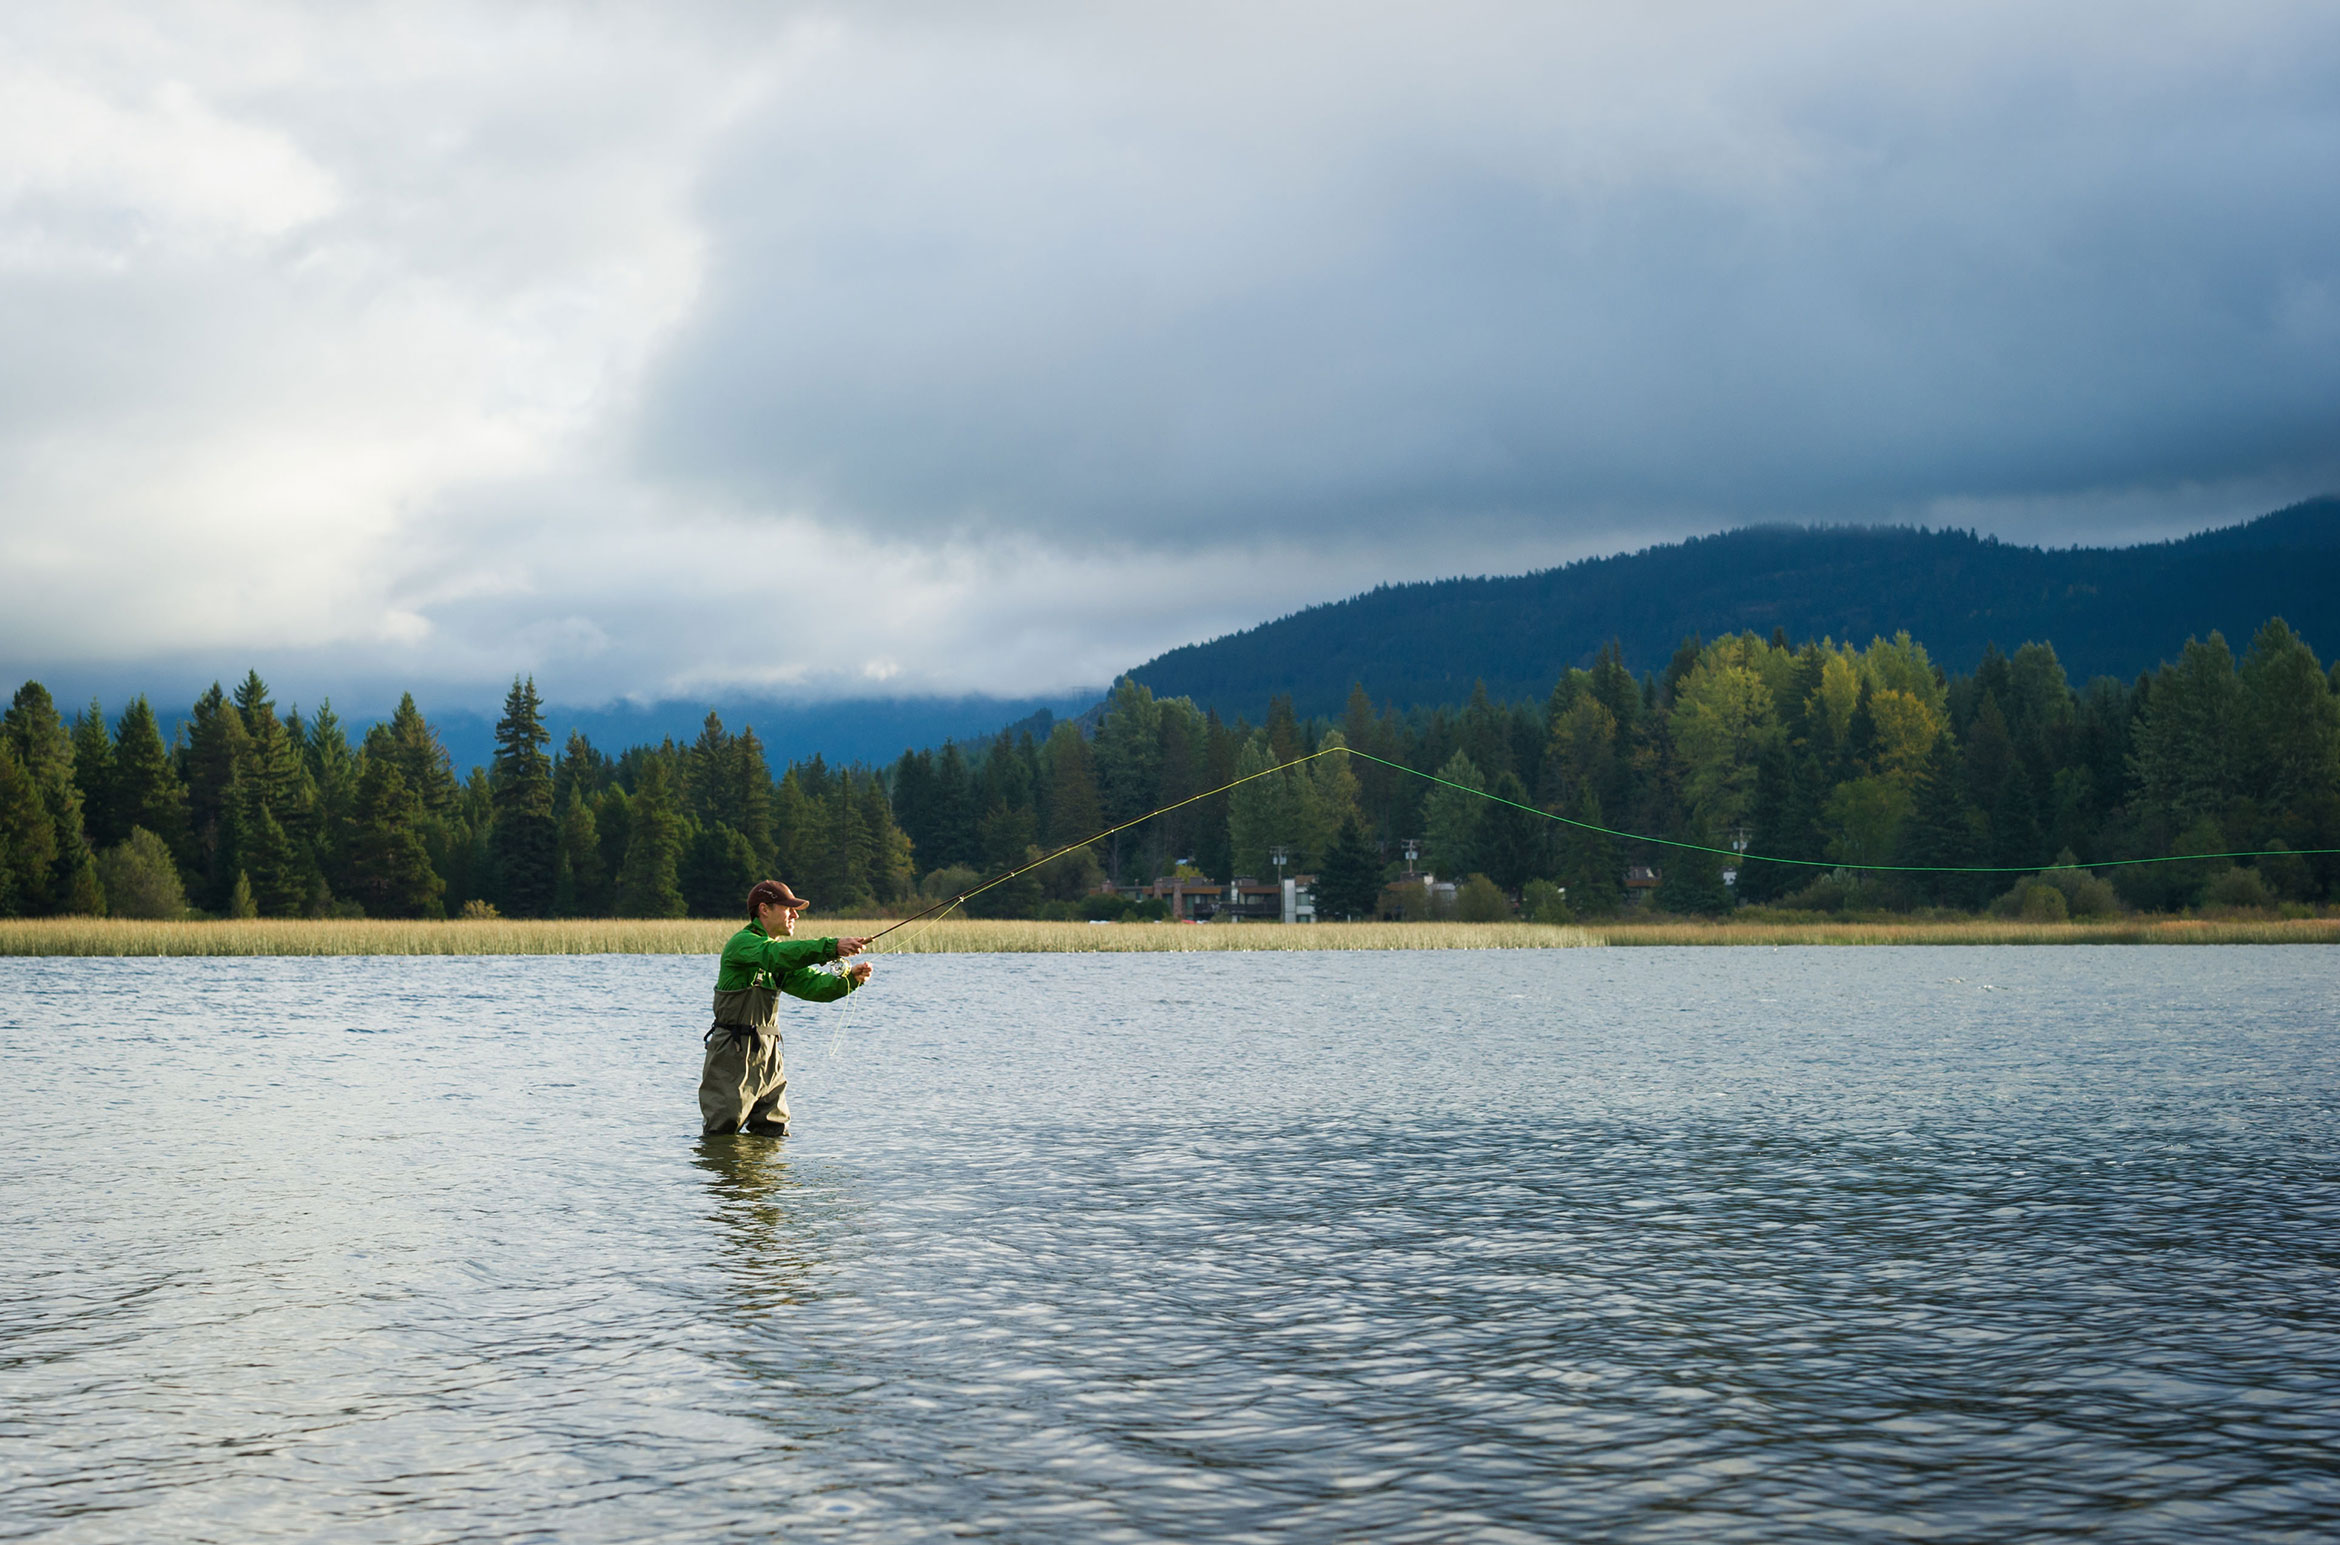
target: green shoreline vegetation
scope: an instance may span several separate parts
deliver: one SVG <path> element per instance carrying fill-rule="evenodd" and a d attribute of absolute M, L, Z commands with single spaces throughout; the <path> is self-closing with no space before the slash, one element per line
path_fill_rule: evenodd
<path fill-rule="evenodd" d="M 1632 675 L 1613 643 L 1537 701 L 1378 709 L 1359 686 L 1340 719 L 1302 719 L 1279 697 L 1256 726 L 1122 680 L 1096 716 L 903 755 L 885 768 L 798 760 L 775 774 L 752 727 L 733 733 L 712 713 L 696 740 L 605 751 L 573 731 L 555 754 L 533 681 L 514 680 L 490 764 L 460 777 L 411 695 L 354 741 L 328 704 L 280 709 L 258 674 L 203 694 L 170 740 L 143 696 L 109 723 L 97 702 L 68 722 L 37 681 L 15 692 L 0 738 L 0 951 L 87 952 L 424 952 L 654 950 L 728 926 L 754 880 L 778 875 L 833 917 L 905 917 L 1067 846 L 1061 857 L 973 896 L 961 915 L 896 936 L 911 948 L 1489 947 L 1606 941 L 2325 939 L 2340 895 L 2340 677 L 2279 619 L 2268 620 L 2239 661 L 2217 632 L 2135 680 L 2069 683 L 2051 645 L 2033 642 L 1950 676 L 1907 634 L 1855 645 L 1744 634 L 1685 642 L 1663 669 Z M 1303 875 L 1323 932 L 1303 947 L 1273 923 L 1194 927 L 1161 921 L 1179 898 L 1216 905 L 1232 879 Z M 1087 837 L 1161 811 L 1107 840 Z"/>
<path fill-rule="evenodd" d="M 1033 920 L 949 920 L 890 939 L 880 953 L 1145 953 L 1231 951 L 1549 949 L 1600 946 L 1749 946 L 2247 944 L 2340 944 L 2340 916 L 2289 918 L 2230 916 L 2042 923 L 1988 919 L 1843 919 L 1614 922 L 1591 926 L 1458 922 L 1199 925 L 1136 923 L 1109 926 Z M 251 920 L 163 921 L 88 918 L 0 919 L 0 957 L 516 955 L 713 954 L 734 927 L 729 921 L 687 919 Z M 837 919 L 821 926 L 848 933 L 881 927 L 883 920 Z"/>

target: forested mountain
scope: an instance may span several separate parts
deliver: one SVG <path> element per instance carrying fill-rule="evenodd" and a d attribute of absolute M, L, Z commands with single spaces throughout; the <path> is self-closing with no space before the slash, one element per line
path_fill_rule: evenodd
<path fill-rule="evenodd" d="M 1973 671 L 1993 643 L 2007 653 L 2026 640 L 2051 640 L 2073 680 L 2108 674 L 2128 681 L 2167 658 L 2188 634 L 2246 639 L 2272 614 L 2323 650 L 2340 649 L 2340 499 L 2324 497 L 2234 527 L 2165 543 L 2114 549 L 2041 550 L 1955 532 L 1896 528 L 1749 528 L 1519 576 L 1394 585 L 1161 655 L 1130 673 L 1160 696 L 1183 696 L 1228 715 L 1261 713 L 1270 697 L 1290 693 L 1301 716 L 1340 714 L 1351 684 L 1362 683 L 1373 700 L 1408 707 L 1462 702 L 1482 679 L 1495 699 L 1541 698 L 1567 668 L 1588 666 L 1612 638 L 1636 673 L 1661 666 L 1689 634 L 1709 638 L 1745 631 L 1857 643 L 1907 630 L 1949 672 Z"/>
<path fill-rule="evenodd" d="M 259 674 L 203 692 L 171 735 L 143 696 L 110 723 L 97 702 L 68 718 L 40 682 L 24 682 L 0 718 L 0 915 L 414 916 L 494 909 L 509 915 L 733 916 L 754 879 L 777 875 L 834 910 L 911 909 L 1063 848 L 1063 855 L 974 904 L 988 915 L 1112 915 L 1142 903 L 1113 892 L 1171 873 L 1221 882 L 1283 863 L 1316 876 L 1326 916 L 1430 906 L 1411 863 L 1465 883 L 1452 904 L 1467 915 L 1594 916 L 1626 903 L 1638 876 L 1669 912 L 1720 912 L 1755 901 L 1804 908 L 2017 908 L 2029 915 L 2340 904 L 2340 671 L 2317 654 L 2340 637 L 2340 502 L 2324 501 L 2181 542 L 2121 551 L 2043 553 L 1946 532 L 1753 530 L 1522 578 L 1387 589 L 1160 660 L 1198 673 L 1177 696 L 1133 676 L 1077 721 L 1037 713 L 990 736 L 904 753 L 889 767 L 770 756 L 757 732 L 707 713 L 688 743 L 669 735 L 610 754 L 577 731 L 556 742 L 532 681 L 514 680 L 486 764 L 463 773 L 409 696 L 390 719 L 352 735 L 330 709 L 281 710 Z M 1897 625 L 1931 607 L 1948 648 Z M 1213 662 L 1232 712 L 1210 702 Z"/>
<path fill-rule="evenodd" d="M 1951 676 L 1907 633 L 1857 646 L 1744 632 L 1677 649 L 1663 670 L 1634 674 L 1612 647 L 1535 698 L 1396 710 L 1352 688 L 1339 717 L 1301 716 L 1279 696 L 1256 726 L 1122 680 L 1099 713 L 903 755 L 887 770 L 797 760 L 776 774 L 757 735 L 707 716 L 697 737 L 606 753 L 575 733 L 555 753 L 532 682 L 513 683 L 490 764 L 460 778 L 414 703 L 353 739 L 330 711 L 280 712 L 259 676 L 204 693 L 172 744 L 141 697 L 110 726 L 95 704 L 68 722 L 39 682 L 20 686 L 0 723 L 0 914 L 427 916 L 492 907 L 508 915 L 735 916 L 753 880 L 778 875 L 838 912 L 948 898 L 1062 848 L 1059 858 L 976 899 L 979 915 L 1106 916 L 1153 904 L 1099 889 L 1174 874 L 1222 882 L 1282 863 L 1317 876 L 1317 906 L 1328 917 L 1440 906 L 1419 882 L 1382 889 L 1412 862 L 1464 883 L 1452 903 L 1461 916 L 1594 916 L 1623 904 L 1638 873 L 1668 912 L 1715 912 L 1756 900 L 1807 908 L 2013 907 L 2034 916 L 2340 902 L 2340 676 L 2280 619 L 2268 619 L 2239 656 L 2218 631 L 2177 644 L 2169 662 L 2129 683 L 2100 676 L 2076 691 L 2051 644 L 2032 640 Z M 1726 883 L 1723 844 L 1746 854 Z"/>

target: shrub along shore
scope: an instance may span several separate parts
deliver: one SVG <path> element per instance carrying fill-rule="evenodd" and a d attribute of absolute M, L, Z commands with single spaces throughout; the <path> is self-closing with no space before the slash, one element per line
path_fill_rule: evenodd
<path fill-rule="evenodd" d="M 1112 924 L 953 919 L 908 927 L 884 941 L 878 953 L 1063 953 L 1240 950 L 1376 950 L 1539 949 L 1596 946 L 1679 945 L 2340 944 L 2340 915 L 2297 918 L 2132 918 L 2112 921 L 2047 923 L 2000 919 L 1747 921 L 1654 920 L 1578 927 L 1526 923 Z M 714 954 L 737 925 L 715 920 L 461 920 L 441 921 L 261 919 L 170 922 L 68 917 L 0 920 L 0 956 L 260 956 Z M 886 920 L 830 919 L 820 925 L 822 934 L 875 932 Z"/>

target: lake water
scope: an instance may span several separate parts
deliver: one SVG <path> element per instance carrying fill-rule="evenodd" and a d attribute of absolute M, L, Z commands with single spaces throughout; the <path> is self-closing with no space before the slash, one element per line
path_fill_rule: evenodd
<path fill-rule="evenodd" d="M 0 1537 L 79 1541 L 486 1540 L 2281 1540 L 2340 1534 L 2340 950 L 2067 948 L 906 957 L 842 1007 L 787 1006 L 796 1137 L 700 1142 L 693 1097 L 712 961 L 664 958 L 0 961 Z"/>

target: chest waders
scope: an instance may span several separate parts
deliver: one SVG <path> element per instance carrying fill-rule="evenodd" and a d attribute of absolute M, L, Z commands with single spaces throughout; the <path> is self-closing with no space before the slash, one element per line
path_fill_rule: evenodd
<path fill-rule="evenodd" d="M 778 993 L 773 987 L 751 986 L 744 989 L 715 992 L 715 1018 L 702 1040 L 706 1050 L 699 1092 L 703 1134 L 720 1135 L 744 1130 L 755 1135 L 786 1136 L 789 1120 L 782 1036 L 776 1025 Z"/>

